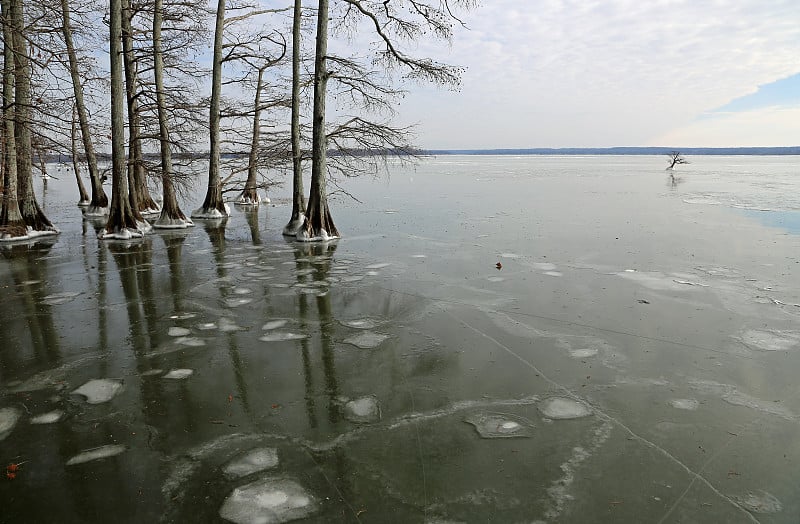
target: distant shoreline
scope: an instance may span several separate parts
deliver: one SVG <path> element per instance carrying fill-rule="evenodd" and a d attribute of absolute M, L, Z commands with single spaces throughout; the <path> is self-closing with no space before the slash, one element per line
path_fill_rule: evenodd
<path fill-rule="evenodd" d="M 450 149 L 424 150 L 422 154 L 431 155 L 660 155 L 667 154 L 673 151 L 678 151 L 684 155 L 746 155 L 751 156 L 800 155 L 800 146 L 789 146 L 787 147 L 748 147 L 726 148 L 708 148 L 632 147 L 588 148 L 536 148 L 514 149 Z"/>

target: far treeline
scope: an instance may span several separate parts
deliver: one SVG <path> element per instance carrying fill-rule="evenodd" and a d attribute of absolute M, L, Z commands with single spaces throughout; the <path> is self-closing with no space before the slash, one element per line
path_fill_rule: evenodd
<path fill-rule="evenodd" d="M 679 149 L 681 154 L 694 155 L 723 155 L 727 156 L 744 155 L 762 156 L 783 155 L 800 155 L 800 146 L 789 146 L 787 147 L 732 147 L 704 148 L 700 147 L 690 148 L 660 147 L 621 147 L 599 148 L 537 148 L 515 149 L 479 149 L 457 150 L 425 150 L 421 154 L 436 155 L 586 155 L 667 155 Z"/>
<path fill-rule="evenodd" d="M 411 129 L 391 124 L 404 82 L 419 81 L 456 89 L 463 69 L 412 54 L 417 40 L 451 41 L 459 12 L 475 7 L 478 0 L 317 0 L 265 6 L 254 0 L 157 0 L 57 0 L 0 0 L 3 50 L 2 109 L 0 134 L 2 210 L 0 217 L 0 240 L 9 241 L 59 233 L 36 202 L 33 186 L 34 169 L 46 174 L 45 162 L 56 157 L 71 163 L 84 216 L 103 220 L 100 239 L 141 237 L 152 228 L 186 228 L 195 220 L 224 219 L 230 213 L 222 193 L 237 192 L 236 203 L 256 206 L 260 201 L 258 190 L 280 182 L 282 175 L 291 180 L 294 204 L 284 233 L 300 240 L 322 240 L 339 236 L 328 206 L 327 184 L 343 177 L 376 172 L 390 155 L 407 158 L 420 152 L 411 146 Z M 193 184 L 207 164 L 207 193 L 200 207 L 187 216 L 178 205 L 177 193 Z M 103 191 L 104 163 L 110 163 L 111 198 Z M 311 186 L 307 194 L 303 186 L 303 172 L 310 164 Z M 161 199 L 152 197 L 150 188 L 160 184 Z M 80 173 L 86 170 L 90 184 L 87 192 Z"/>

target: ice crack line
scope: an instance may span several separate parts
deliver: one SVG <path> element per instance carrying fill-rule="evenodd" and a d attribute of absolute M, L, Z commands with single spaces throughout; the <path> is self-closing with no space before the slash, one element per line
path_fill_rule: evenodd
<path fill-rule="evenodd" d="M 621 421 L 614 417 L 593 406 L 596 415 L 603 420 L 613 423 L 625 431 L 635 440 L 655 450 L 680 467 L 689 474 L 693 476 L 693 480 L 699 480 L 718 496 L 739 510 L 748 517 L 751 522 L 760 523 L 754 516 L 735 501 L 717 489 L 713 484 L 700 474 L 702 469 L 697 473 L 671 453 L 653 442 L 639 435 Z M 565 386 L 550 378 L 531 362 L 521 356 L 510 348 L 494 338 L 457 317 L 447 310 L 446 312 L 464 326 L 487 339 L 531 369 L 545 381 L 573 400 L 580 402 L 586 402 Z"/>

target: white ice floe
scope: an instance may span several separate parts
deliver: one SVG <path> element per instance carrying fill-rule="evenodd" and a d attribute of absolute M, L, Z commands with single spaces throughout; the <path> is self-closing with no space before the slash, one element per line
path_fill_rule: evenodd
<path fill-rule="evenodd" d="M 107 445 L 83 451 L 69 459 L 66 463 L 67 466 L 76 465 L 95 460 L 101 459 L 118 455 L 124 452 L 127 448 L 122 445 L 116 444 L 114 445 Z"/>
<path fill-rule="evenodd" d="M 185 320 L 197 317 L 196 313 L 188 312 L 184 312 L 186 313 L 177 313 L 173 315 L 172 315 L 168 318 L 175 320 Z"/>
<path fill-rule="evenodd" d="M 153 229 L 184 229 L 195 226 L 193 222 L 190 218 L 172 218 L 166 217 L 162 215 L 153 223 Z"/>
<path fill-rule="evenodd" d="M 247 295 L 253 293 L 252 289 L 251 289 L 244 287 L 236 287 L 232 289 L 232 292 L 236 295 Z"/>
<path fill-rule="evenodd" d="M 141 377 L 148 377 L 157 375 L 161 375 L 163 373 L 163 369 L 159 368 L 155 368 L 141 373 L 140 374 Z"/>
<path fill-rule="evenodd" d="M 247 297 L 239 297 L 235 298 L 225 299 L 225 305 L 230 308 L 234 308 L 251 303 L 254 299 Z"/>
<path fill-rule="evenodd" d="M 558 268 L 555 264 L 546 262 L 539 262 L 533 264 L 534 268 L 535 268 L 539 270 L 547 272 L 548 271 L 554 271 Z"/>
<path fill-rule="evenodd" d="M 275 342 L 284 341 L 299 340 L 303 339 L 308 338 L 308 334 L 300 334 L 288 332 L 273 332 L 259 338 L 259 340 L 266 342 Z"/>
<path fill-rule="evenodd" d="M 45 305 L 50 305 L 50 306 L 63 304 L 74 300 L 77 296 L 81 295 L 81 292 L 62 292 L 48 295 L 43 298 L 41 303 Z"/>
<path fill-rule="evenodd" d="M 339 237 L 334 235 L 334 236 L 329 235 L 327 231 L 323 229 L 319 231 L 319 236 L 311 237 L 305 229 L 301 228 L 296 234 L 296 240 L 303 242 L 323 242 L 338 239 Z"/>
<path fill-rule="evenodd" d="M 207 323 L 203 323 L 197 324 L 196 328 L 202 331 L 215 330 L 218 328 L 217 323 L 211 322 Z"/>
<path fill-rule="evenodd" d="M 317 504 L 313 496 L 306 491 L 299 483 L 290 479 L 281 479 L 265 478 L 234 489 L 224 502 L 219 512 L 221 517 L 236 524 L 274 524 L 287 522 L 308 517 L 317 511 Z"/>
<path fill-rule="evenodd" d="M 569 352 L 570 356 L 577 359 L 588 358 L 598 355 L 598 349 L 594 348 L 578 348 L 576 349 L 570 349 Z"/>
<path fill-rule="evenodd" d="M 7 407 L 5 408 L 0 408 L 0 440 L 4 439 L 9 435 L 16 425 L 20 417 L 20 412 L 15 408 Z"/>
<path fill-rule="evenodd" d="M 542 401 L 538 407 L 540 411 L 545 417 L 556 420 L 571 419 L 586 417 L 592 413 L 591 409 L 583 403 L 569 398 L 561 397 L 551 397 Z"/>
<path fill-rule="evenodd" d="M 191 369 L 172 369 L 166 374 L 161 378 L 167 379 L 180 380 L 185 379 L 192 375 L 195 372 Z"/>
<path fill-rule="evenodd" d="M 548 276 L 556 277 L 560 277 L 563 276 L 563 273 L 556 271 L 545 271 L 544 274 Z"/>
<path fill-rule="evenodd" d="M 341 321 L 341 324 L 347 327 L 358 329 L 373 329 L 384 323 L 381 321 L 376 319 L 370 318 L 362 318 L 360 319 L 355 319 L 351 320 Z"/>
<path fill-rule="evenodd" d="M 490 277 L 489 277 L 486 279 L 490 282 L 497 283 L 505 281 L 505 279 L 504 277 L 492 276 Z"/>
<path fill-rule="evenodd" d="M 692 388 L 702 393 L 718 395 L 726 402 L 732 405 L 744 407 L 783 418 L 783 419 L 791 421 L 797 420 L 797 415 L 792 411 L 779 403 L 768 400 L 763 400 L 739 391 L 735 386 L 706 380 L 693 380 L 688 382 Z"/>
<path fill-rule="evenodd" d="M 106 240 L 130 240 L 136 238 L 143 238 L 146 232 L 139 228 L 123 228 L 110 231 L 106 229 L 101 230 L 97 235 L 99 239 Z"/>
<path fill-rule="evenodd" d="M 224 333 L 228 333 L 245 330 L 246 328 L 238 325 L 231 319 L 224 317 L 220 317 L 218 324 L 218 330 Z"/>
<path fill-rule="evenodd" d="M 344 417 L 352 422 L 363 423 L 368 423 L 380 421 L 381 415 L 380 406 L 378 400 L 375 396 L 371 395 L 348 401 L 344 405 Z"/>
<path fill-rule="evenodd" d="M 7 233 L 0 234 L 0 242 L 13 242 L 30 240 L 41 237 L 57 235 L 61 232 L 55 228 L 41 231 L 32 229 L 31 227 L 26 227 L 26 234 L 18 236 L 13 236 Z"/>
<path fill-rule="evenodd" d="M 191 332 L 191 330 L 187 328 L 173 326 L 168 329 L 168 335 L 172 337 L 183 337 L 189 335 Z"/>
<path fill-rule="evenodd" d="M 63 418 L 64 414 L 63 410 L 55 410 L 35 416 L 31 417 L 30 423 L 38 425 L 55 423 L 59 421 Z"/>
<path fill-rule="evenodd" d="M 368 265 L 364 268 L 369 270 L 380 269 L 387 267 L 391 265 L 391 263 L 373 263 L 375 264 Z"/>
<path fill-rule="evenodd" d="M 740 335 L 739 340 L 749 347 L 765 351 L 787 351 L 797 349 L 800 344 L 800 333 L 793 331 L 748 330 Z"/>
<path fill-rule="evenodd" d="M 122 387 L 122 381 L 111 379 L 91 379 L 71 393 L 84 396 L 88 404 L 98 404 L 110 401 L 115 396 L 118 394 Z"/>
<path fill-rule="evenodd" d="M 699 402 L 694 399 L 673 399 L 668 402 L 671 406 L 677 409 L 688 410 L 696 410 L 699 406 Z"/>
<path fill-rule="evenodd" d="M 226 477 L 233 478 L 243 477 L 258 472 L 277 467 L 279 463 L 277 448 L 256 448 L 236 457 L 223 467 L 223 472 Z"/>
<path fill-rule="evenodd" d="M 280 320 L 275 320 L 265 323 L 262 327 L 263 330 L 272 330 L 282 328 L 288 324 L 288 320 L 284 319 L 278 319 Z"/>
<path fill-rule="evenodd" d="M 205 340 L 195 337 L 180 337 L 175 340 L 175 343 L 183 346 L 192 347 L 198 347 L 205 346 L 206 344 Z"/>
<path fill-rule="evenodd" d="M 419 258 L 417 259 L 427 258 L 427 255 L 423 254 L 414 254 L 416 255 L 411 255 L 411 258 Z"/>
<path fill-rule="evenodd" d="M 515 438 L 530 437 L 532 434 L 533 424 L 521 417 L 514 415 L 505 413 L 485 412 L 478 412 L 470 415 L 463 420 L 474 426 L 478 434 L 483 438 Z"/>
<path fill-rule="evenodd" d="M 353 345 L 362 349 L 371 349 L 376 348 L 390 336 L 382 333 L 368 331 L 346 338 L 343 342 Z"/>

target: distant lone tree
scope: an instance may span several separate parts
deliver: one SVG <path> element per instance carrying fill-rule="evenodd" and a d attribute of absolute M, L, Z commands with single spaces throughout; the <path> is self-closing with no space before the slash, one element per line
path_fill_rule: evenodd
<path fill-rule="evenodd" d="M 672 151 L 667 154 L 669 166 L 665 169 L 672 170 L 676 165 L 681 164 L 687 164 L 690 162 L 681 155 L 679 151 Z"/>

